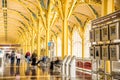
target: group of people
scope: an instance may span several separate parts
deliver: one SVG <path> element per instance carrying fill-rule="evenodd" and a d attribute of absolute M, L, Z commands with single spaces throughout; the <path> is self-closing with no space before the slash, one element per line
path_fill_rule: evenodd
<path fill-rule="evenodd" d="M 37 55 L 35 51 L 34 51 L 31 56 L 30 52 L 28 52 L 25 54 L 25 58 L 26 58 L 28 64 L 32 63 L 30 64 L 34 66 L 35 66 L 39 64 L 41 62 L 45 63 L 46 62 L 46 58 L 48 57 L 44 56 L 43 55 L 42 59 L 41 59 L 37 61 Z"/>
<path fill-rule="evenodd" d="M 19 67 L 20 63 L 21 55 L 20 51 L 16 51 L 16 53 L 13 49 L 13 52 L 12 50 L 10 54 L 7 54 L 6 52 L 6 59 L 7 57 L 11 59 L 10 60 L 11 65 L 13 65 L 15 62 L 15 58 L 16 60 L 16 65 L 18 65 Z"/>
<path fill-rule="evenodd" d="M 28 65 L 30 64 L 35 67 L 37 65 L 41 62 L 44 63 L 46 63 L 48 57 L 44 56 L 39 60 L 37 60 L 37 55 L 35 50 L 32 54 L 30 52 L 26 52 L 25 57 L 26 60 Z M 10 55 L 10 60 L 11 64 L 14 64 L 16 59 L 16 65 L 19 66 L 20 65 L 21 57 L 22 56 L 20 52 L 21 51 L 15 51 L 13 50 Z M 61 63 L 60 62 L 59 58 L 57 56 L 56 60 L 53 61 L 49 61 L 50 65 L 50 70 L 53 70 L 54 69 L 54 65 L 57 64 Z M 9 56 L 8 54 L 7 56 Z"/>
<path fill-rule="evenodd" d="M 27 52 L 25 55 L 26 61 L 27 59 L 27 64 L 30 64 L 30 61 L 32 66 L 36 66 L 37 56 L 36 51 L 34 51 L 31 56 L 30 52 Z"/>
<path fill-rule="evenodd" d="M 45 63 L 47 62 L 47 56 L 43 56 L 40 60 L 37 60 L 37 55 L 35 51 L 34 51 L 31 56 L 30 52 L 28 52 L 25 54 L 25 58 L 26 58 L 28 64 L 32 63 L 30 64 L 33 66 L 35 66 L 39 64 L 40 62 Z M 53 70 L 54 69 L 54 65 L 61 63 L 60 62 L 60 60 L 57 56 L 56 60 L 50 62 L 50 70 Z"/>

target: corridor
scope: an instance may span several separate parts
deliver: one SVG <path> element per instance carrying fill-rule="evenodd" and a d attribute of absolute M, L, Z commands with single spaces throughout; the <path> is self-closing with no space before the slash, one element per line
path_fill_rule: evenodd
<path fill-rule="evenodd" d="M 0 80 L 120 80 L 120 0 L 0 0 Z"/>

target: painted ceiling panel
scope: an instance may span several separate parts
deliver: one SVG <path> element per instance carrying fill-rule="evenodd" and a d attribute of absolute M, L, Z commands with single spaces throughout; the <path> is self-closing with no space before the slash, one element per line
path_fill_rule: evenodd
<path fill-rule="evenodd" d="M 97 11 L 99 16 L 101 16 L 101 5 L 97 6 L 96 5 L 92 5 L 93 8 Z"/>
<path fill-rule="evenodd" d="M 38 5 L 36 5 L 35 1 L 34 4 L 32 0 L 32 2 L 30 1 L 23 1 L 23 3 L 35 13 L 39 12 L 38 11 Z"/>
<path fill-rule="evenodd" d="M 80 5 L 74 9 L 75 14 L 76 12 L 79 13 L 79 12 L 88 16 L 93 17 L 94 17 L 94 16 L 91 9 L 88 7 L 88 4 L 82 4 Z"/>
<path fill-rule="evenodd" d="M 13 10 L 23 13 L 24 15 L 29 17 L 30 16 L 28 10 L 27 12 L 27 8 L 26 10 L 23 5 L 20 3 L 16 1 L 12 0 L 6 0 L 8 1 L 7 4 L 8 2 L 8 7 L 6 8 Z M 12 4 L 12 5 L 11 6 L 11 4 Z"/>

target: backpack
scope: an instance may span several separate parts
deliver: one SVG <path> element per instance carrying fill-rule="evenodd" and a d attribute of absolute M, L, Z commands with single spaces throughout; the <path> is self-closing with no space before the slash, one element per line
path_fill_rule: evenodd
<path fill-rule="evenodd" d="M 26 53 L 25 58 L 27 58 L 27 54 Z"/>

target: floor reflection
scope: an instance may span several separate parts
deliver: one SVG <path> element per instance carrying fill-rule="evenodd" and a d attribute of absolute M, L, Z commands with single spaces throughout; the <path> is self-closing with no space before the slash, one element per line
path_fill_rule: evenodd
<path fill-rule="evenodd" d="M 16 75 L 16 80 L 20 80 L 20 67 L 18 67 L 20 66 L 16 67 L 16 72 L 15 77 Z"/>
<path fill-rule="evenodd" d="M 30 75 L 30 68 L 29 65 L 25 71 L 25 75 L 28 76 Z"/>
<path fill-rule="evenodd" d="M 36 76 L 36 69 L 33 69 L 31 70 L 32 74 L 31 80 L 36 80 L 37 79 Z"/>
<path fill-rule="evenodd" d="M 64 75 L 62 75 L 57 73 L 57 74 L 55 73 L 51 74 L 48 67 L 33 67 L 29 65 L 24 64 L 20 66 L 12 65 L 5 66 L 3 73 L 3 74 L 4 75 L 0 76 L 0 80 L 115 80 L 110 76 L 104 75 L 94 74 L 88 73 L 81 71 L 77 71 L 76 73 L 76 75 L 77 73 L 76 78 L 67 77 Z M 115 79 L 118 80 L 120 79 Z"/>
<path fill-rule="evenodd" d="M 15 71 L 14 70 L 14 65 L 11 64 L 10 69 L 10 75 L 13 76 L 14 76 Z"/>

